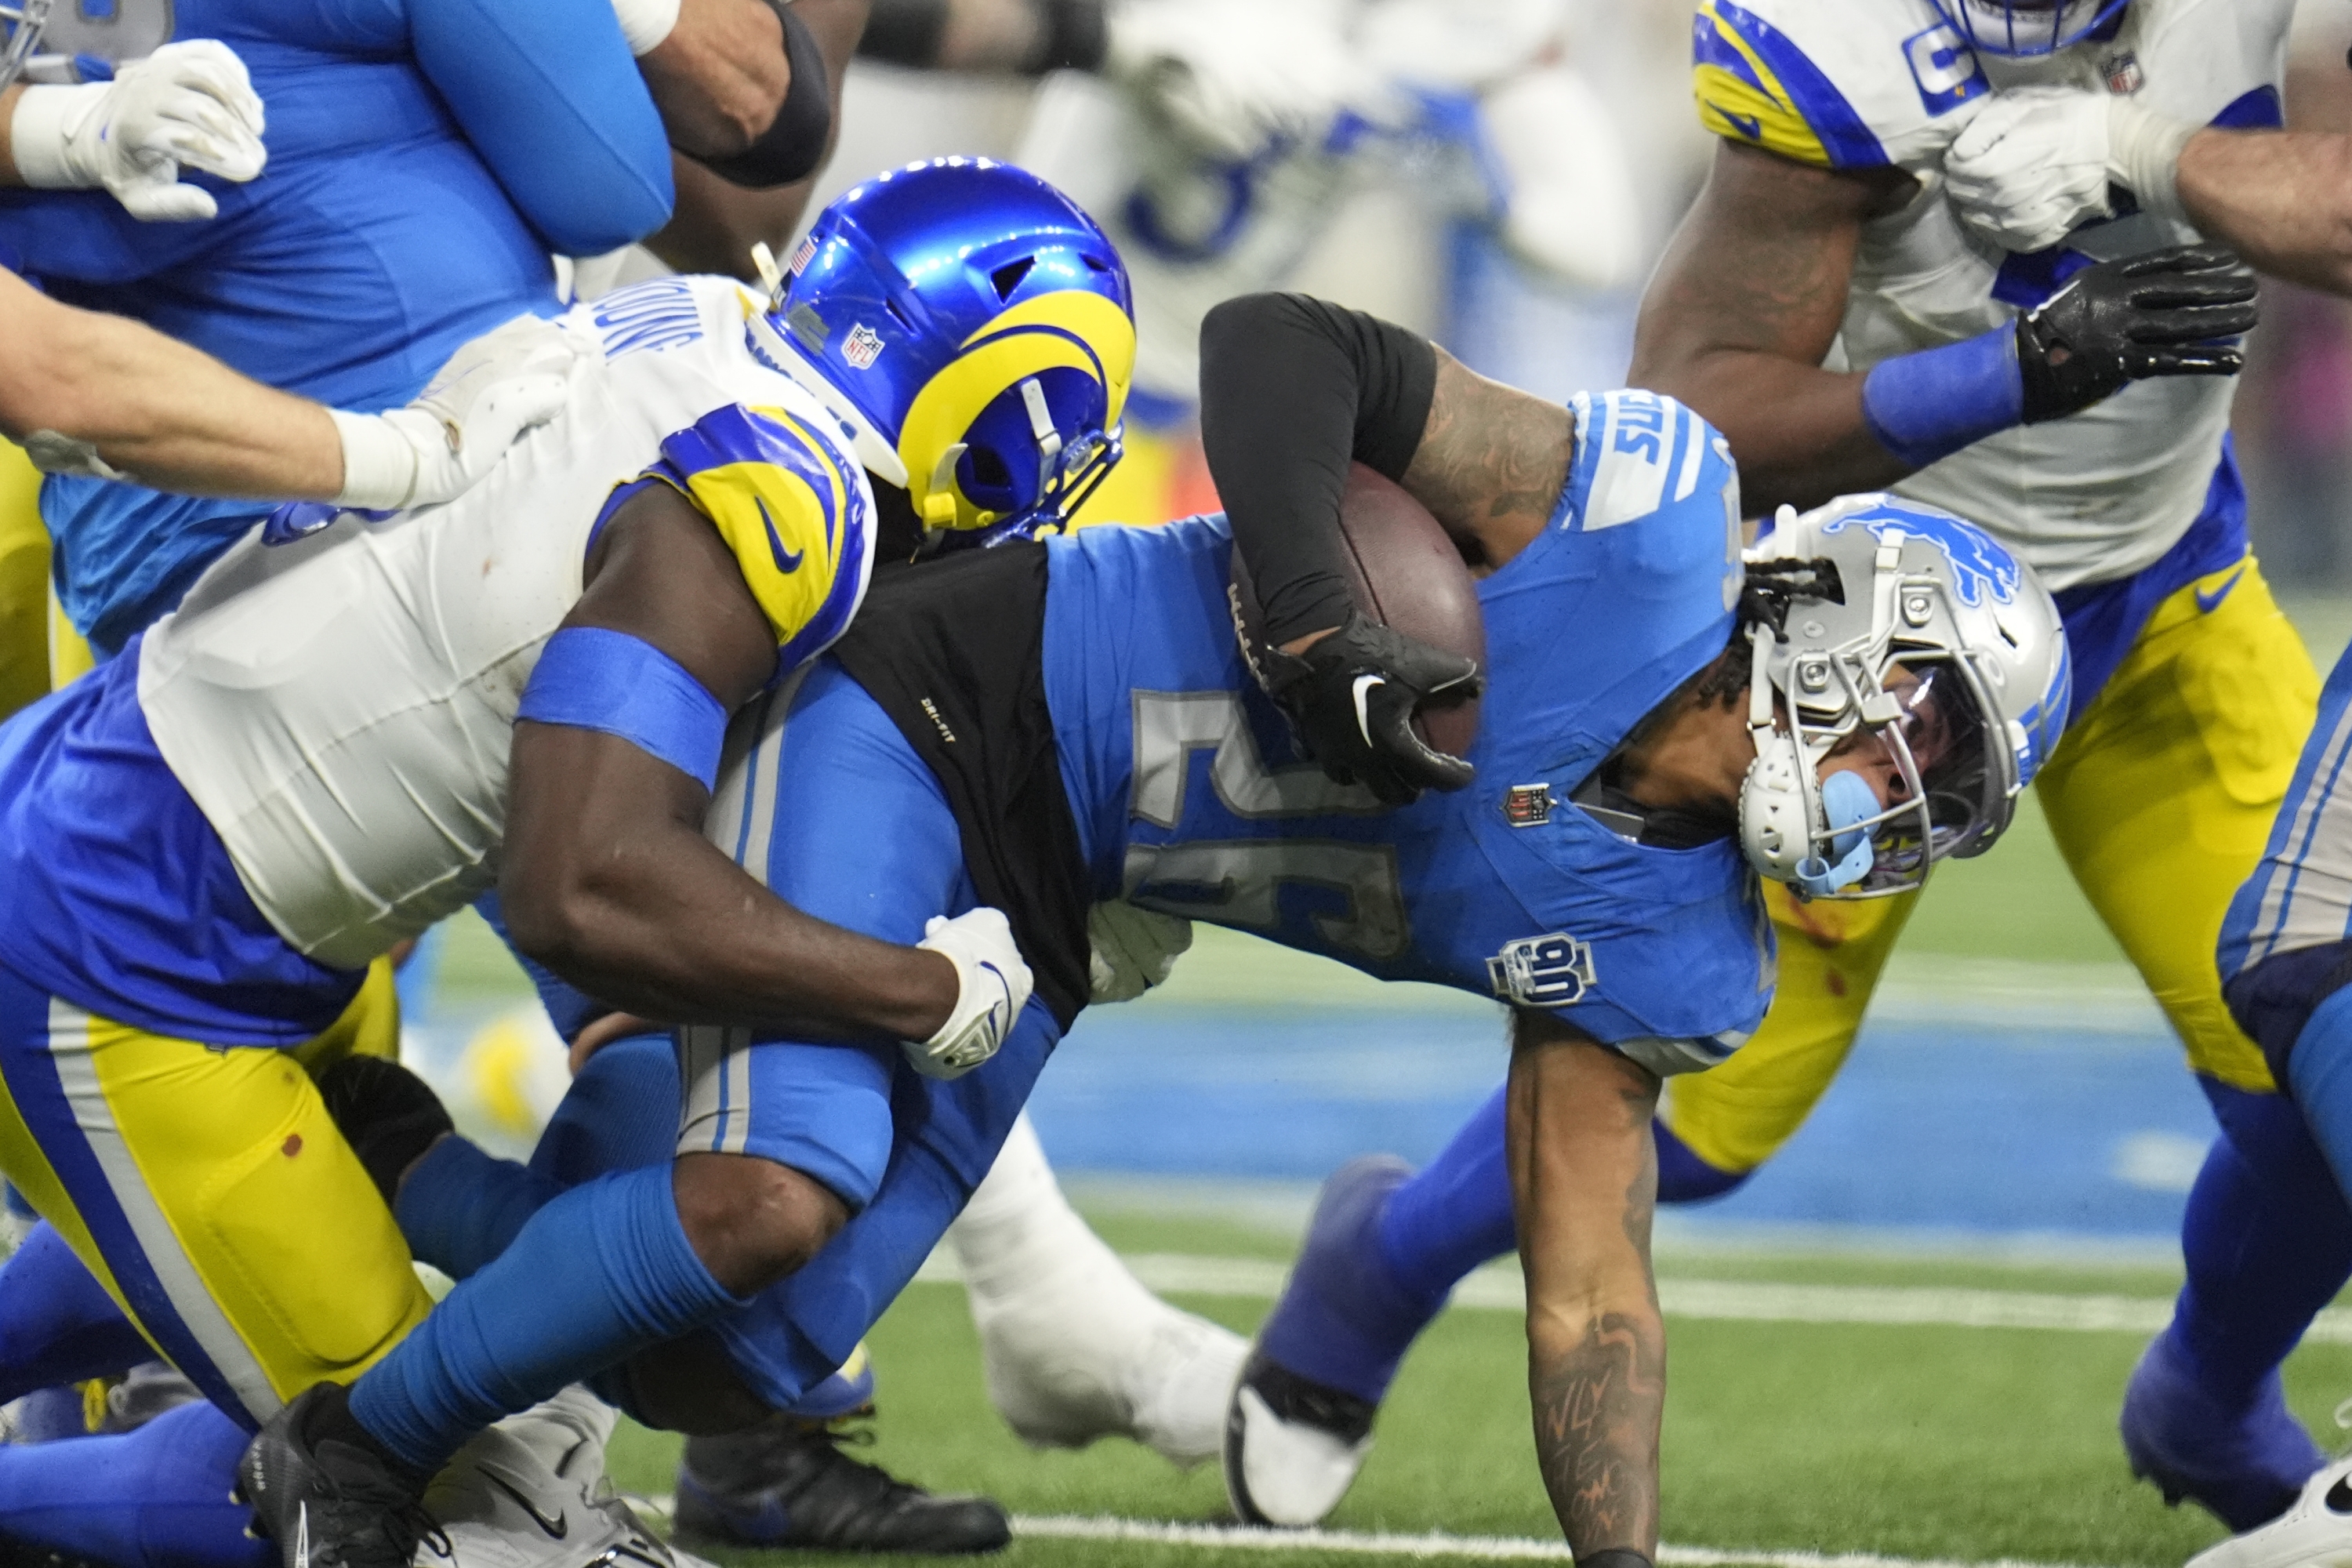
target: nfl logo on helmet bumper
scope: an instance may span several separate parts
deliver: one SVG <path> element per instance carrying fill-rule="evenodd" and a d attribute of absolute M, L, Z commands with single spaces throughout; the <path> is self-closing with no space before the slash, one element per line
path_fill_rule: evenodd
<path fill-rule="evenodd" d="M 1576 1004 L 1597 983 L 1591 944 L 1562 931 L 1511 942 L 1487 963 L 1493 993 L 1500 999 L 1528 1006 L 1557 1007 Z"/>

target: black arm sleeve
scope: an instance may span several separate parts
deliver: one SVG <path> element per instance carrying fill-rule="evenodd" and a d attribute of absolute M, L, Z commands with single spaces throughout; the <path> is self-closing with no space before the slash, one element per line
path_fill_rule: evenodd
<path fill-rule="evenodd" d="M 875 0 L 856 50 L 861 56 L 911 68 L 935 68 L 949 16 L 949 0 Z"/>
<path fill-rule="evenodd" d="M 1028 0 L 1036 23 L 1036 37 L 1028 55 L 1016 68 L 1022 76 L 1039 77 L 1059 69 L 1096 70 L 1107 55 L 1108 38 L 1103 0 Z M 950 0 L 875 0 L 858 46 L 859 55 L 913 68 L 939 68 L 940 55 L 950 13 Z"/>
<path fill-rule="evenodd" d="M 1202 438 L 1211 472 L 1262 605 L 1268 641 L 1276 645 L 1344 622 L 1352 605 L 1343 574 L 1339 510 L 1351 459 L 1400 480 L 1418 448 L 1433 398 L 1436 353 L 1427 339 L 1369 315 L 1297 294 L 1262 294 L 1228 300 L 1209 312 L 1202 328 L 1201 382 Z"/>
<path fill-rule="evenodd" d="M 834 111 L 825 59 L 814 37 L 786 0 L 767 0 L 781 20 L 791 80 L 772 125 L 747 151 L 729 159 L 698 161 L 733 184 L 764 190 L 793 184 L 813 174 L 822 161 L 831 132 Z"/>

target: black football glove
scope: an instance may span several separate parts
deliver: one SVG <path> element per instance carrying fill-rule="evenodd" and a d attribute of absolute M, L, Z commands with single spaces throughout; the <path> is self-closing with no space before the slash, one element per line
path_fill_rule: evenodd
<path fill-rule="evenodd" d="M 1456 791 L 1473 781 L 1470 763 L 1428 746 L 1411 726 L 1413 714 L 1423 700 L 1435 696 L 1471 698 L 1480 690 L 1480 671 L 1475 661 L 1423 644 L 1351 610 L 1346 623 L 1297 657 L 1268 647 L 1258 658 L 1267 690 L 1291 719 L 1309 753 L 1336 783 L 1365 784 L 1388 805 L 1410 805 L 1425 787 Z"/>
<path fill-rule="evenodd" d="M 2132 380 L 2155 376 L 2236 374 L 2243 365 L 2242 351 L 2226 340 L 2251 331 L 2257 320 L 2255 275 L 2231 251 L 2219 245 L 2176 247 L 2095 265 L 2076 274 L 2050 300 L 2018 318 L 2016 342 L 2023 384 L 2023 421 L 2033 424 L 2070 416 L 2112 395 Z"/>

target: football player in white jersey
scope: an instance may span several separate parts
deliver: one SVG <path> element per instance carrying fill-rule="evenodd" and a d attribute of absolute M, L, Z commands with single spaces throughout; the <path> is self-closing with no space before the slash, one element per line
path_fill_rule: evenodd
<path fill-rule="evenodd" d="M 2189 1199 L 2183 1237 L 2189 1277 L 2173 1323 L 2144 1356 L 2126 1399 L 2122 1436 L 2135 1470 L 2244 1530 L 2284 1510 L 2321 1457 L 2281 1398 L 2277 1365 L 2352 1269 L 2352 1216 L 2261 1048 L 2230 1016 L 2211 953 L 2232 893 L 2256 863 L 2314 710 L 2316 678 L 2248 552 L 2243 494 L 2226 435 L 2238 334 L 2252 323 L 2252 277 L 2178 217 L 2144 211 L 2074 228 L 2047 248 L 2021 250 L 1990 240 L 1947 198 L 1948 172 L 1976 124 L 2014 93 L 2060 83 L 2125 96 L 2184 124 L 2276 125 L 2288 0 L 1699 0 L 1693 38 L 1698 111 L 1719 141 L 1712 174 L 1646 293 L 1632 378 L 1699 408 L 1730 440 L 1751 510 L 1881 485 L 1977 519 L 2057 589 L 2074 663 L 2074 721 L 2036 789 L 2076 879 L 2165 1008 L 2222 1129 Z M 1320 1225 L 1274 1323 L 1312 1316 L 1314 1283 L 1374 1247 L 1402 1306 L 1360 1323 L 1362 1379 L 1341 1421 L 1276 1421 L 1229 1437 L 1228 1464 L 1255 1443 L 1294 1445 L 1304 1485 L 1287 1523 L 1318 1518 L 1344 1490 L 1394 1357 L 1465 1269 L 1511 1241 L 1495 1104 L 1419 1177 L 1362 1169 L 1334 1178 Z M 1672 1086 L 1659 1121 L 1662 1199 L 1705 1197 L 1733 1189 L 1794 1132 L 1842 1064 L 1913 899 L 1805 907 L 1775 893 L 1782 980 L 1765 1027 L 1732 1064 Z"/>
<path fill-rule="evenodd" d="M 2097 87 L 2058 83 L 1997 101 L 1972 122 L 1946 161 L 1954 199 L 1965 221 L 1979 232 L 2015 247 L 2045 243 L 2131 206 L 2179 218 L 2235 247 L 2263 268 L 2319 289 L 2352 294 L 2352 138 L 2333 134 L 2208 126 L 2180 113 L 2180 105 Z M 2339 662 L 2323 695 L 2318 717 L 2260 865 L 2240 890 L 2221 933 L 2219 961 L 2234 1016 L 2262 1047 L 2273 1074 L 2290 1088 L 2341 1185 L 2352 1181 L 2352 1012 L 2342 998 L 2352 975 L 2352 883 L 2347 883 L 2342 773 L 2352 662 Z M 2290 1510 L 2265 1526 L 2219 1545 L 2194 1560 L 2194 1568 L 2317 1568 L 2352 1557 L 2352 1464 L 2341 1459 L 2312 1475 Z"/>
<path fill-rule="evenodd" d="M 1113 460 L 1134 342 L 1119 259 L 1092 223 L 1034 175 L 982 162 L 947 159 L 869 181 L 832 207 L 766 302 L 728 279 L 662 279 L 577 309 L 561 325 L 589 350 L 566 384 L 565 408 L 459 502 L 383 517 L 289 507 L 232 550 L 135 649 L 0 730 L 1 1010 L 0 1163 L 140 1330 L 209 1395 L 217 1418 L 268 1429 L 245 1460 L 245 1491 L 290 1564 L 303 1549 L 353 1566 L 407 1563 L 425 1479 L 558 1361 L 581 1373 L 729 1300 L 839 1218 L 840 1199 L 782 1165 L 720 1152 L 597 1194 L 571 1221 L 588 1273 L 563 1311 L 453 1296 L 435 1331 L 382 1193 L 300 1069 L 386 1024 L 364 966 L 499 879 L 521 945 L 601 995 L 673 1019 L 785 1020 L 829 1037 L 902 1041 L 920 1069 L 950 1074 L 986 1058 L 1028 992 L 1028 975 L 997 914 L 979 910 L 899 947 L 802 918 L 748 879 L 699 830 L 728 712 L 827 647 L 856 614 L 877 551 L 910 549 L 922 531 L 1018 532 L 1066 514 Z"/>

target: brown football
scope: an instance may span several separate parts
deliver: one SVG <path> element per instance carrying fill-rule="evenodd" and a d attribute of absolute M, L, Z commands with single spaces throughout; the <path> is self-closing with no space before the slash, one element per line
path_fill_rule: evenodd
<path fill-rule="evenodd" d="M 1343 497 L 1340 520 L 1352 598 L 1368 616 L 1423 643 L 1474 659 L 1486 670 L 1485 629 L 1475 581 L 1451 540 L 1432 514 L 1401 487 L 1360 463 L 1352 465 Z M 1424 705 L 1415 718 L 1415 728 L 1429 745 L 1466 758 L 1478 731 L 1479 703 L 1475 697 Z M 1255 662 L 1263 639 L 1261 609 L 1238 550 L 1231 561 L 1234 610 L 1244 653 Z"/>

